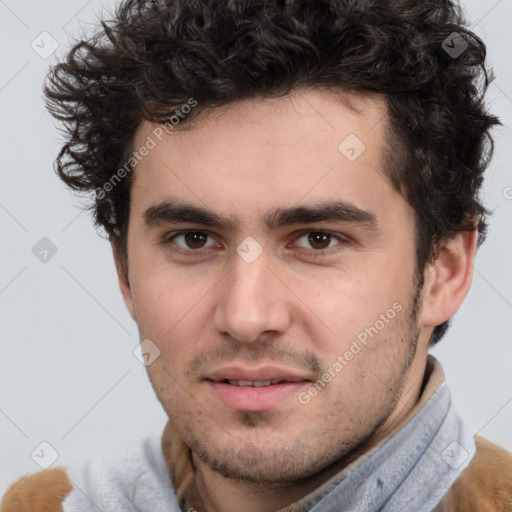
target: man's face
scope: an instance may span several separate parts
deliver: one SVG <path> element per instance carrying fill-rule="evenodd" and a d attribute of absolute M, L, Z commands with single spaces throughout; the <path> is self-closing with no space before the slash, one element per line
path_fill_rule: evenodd
<path fill-rule="evenodd" d="M 157 126 L 145 122 L 139 127 L 134 150 L 147 143 L 149 135 L 157 144 L 135 168 L 128 235 L 128 273 L 131 292 L 126 300 L 139 328 L 141 340 L 149 339 L 161 353 L 147 368 L 151 381 L 168 417 L 198 458 L 225 476 L 263 482 L 291 481 L 314 474 L 359 446 L 392 421 L 406 405 L 413 404 L 412 389 L 423 376 L 424 364 L 415 351 L 416 342 L 426 347 L 427 333 L 417 324 L 413 310 L 415 262 L 414 211 L 385 179 L 382 156 L 387 128 L 385 102 L 380 96 L 356 100 L 361 112 L 357 115 L 330 92 L 308 90 L 278 99 L 256 99 L 237 103 L 198 122 L 193 129 L 155 136 Z M 338 202 L 347 203 L 332 216 L 277 215 L 289 209 L 319 207 Z M 184 203 L 229 220 L 232 225 L 210 225 L 207 219 L 175 214 Z"/>

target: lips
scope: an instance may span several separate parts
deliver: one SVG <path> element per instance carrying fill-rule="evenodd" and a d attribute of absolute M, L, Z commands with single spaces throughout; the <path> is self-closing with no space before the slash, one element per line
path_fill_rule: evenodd
<path fill-rule="evenodd" d="M 206 377 L 206 379 L 214 382 L 225 382 L 234 385 L 248 386 L 253 383 L 271 385 L 283 382 L 295 382 L 308 381 L 311 379 L 307 376 L 298 374 L 290 370 L 273 367 L 247 368 L 234 366 L 220 369 L 210 373 Z"/>
<path fill-rule="evenodd" d="M 231 367 L 220 369 L 209 374 L 204 379 L 214 398 L 227 408 L 240 411 L 264 411 L 276 408 L 286 400 L 296 395 L 306 385 L 312 381 L 308 376 L 299 374 L 290 370 L 268 366 L 257 368 Z"/>

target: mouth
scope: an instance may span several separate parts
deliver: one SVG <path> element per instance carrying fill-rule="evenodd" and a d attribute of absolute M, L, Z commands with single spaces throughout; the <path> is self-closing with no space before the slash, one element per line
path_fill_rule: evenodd
<path fill-rule="evenodd" d="M 279 380 L 280 379 L 274 380 L 259 381 L 241 380 L 229 380 L 225 379 L 227 380 L 222 381 L 223 383 L 233 385 L 231 386 L 246 387 L 267 387 L 273 385 L 280 384 L 287 381 Z"/>
<path fill-rule="evenodd" d="M 221 403 L 225 407 L 238 411 L 262 411 L 274 409 L 300 392 L 303 387 L 312 382 L 310 378 L 282 369 L 269 367 L 254 369 L 235 367 L 221 369 L 210 374 L 204 379 L 216 401 Z"/>

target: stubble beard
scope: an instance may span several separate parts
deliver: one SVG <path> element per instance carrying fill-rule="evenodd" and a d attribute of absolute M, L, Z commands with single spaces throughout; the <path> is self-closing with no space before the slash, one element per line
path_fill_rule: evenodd
<path fill-rule="evenodd" d="M 381 404 L 381 414 L 370 423 L 363 431 L 355 432 L 349 429 L 350 434 L 345 437 L 343 431 L 330 429 L 319 432 L 318 428 L 304 431 L 297 436 L 293 447 L 271 441 L 272 433 L 277 433 L 281 422 L 286 424 L 288 417 L 275 422 L 275 411 L 250 412 L 238 412 L 236 416 L 237 424 L 245 426 L 246 438 L 237 445 L 215 446 L 214 442 L 208 434 L 208 426 L 195 423 L 195 428 L 185 427 L 183 437 L 186 443 L 191 449 L 196 461 L 200 460 L 215 472 L 230 480 L 255 484 L 270 487 L 286 486 L 328 471 L 333 467 L 342 468 L 344 461 L 351 462 L 358 454 L 363 453 L 381 427 L 392 413 L 397 405 L 404 387 L 408 371 L 414 359 L 420 332 L 416 325 L 421 296 L 422 282 L 417 282 L 408 305 L 407 315 L 404 328 L 397 335 L 404 350 L 401 356 L 402 363 L 394 375 L 388 376 L 388 381 L 379 383 L 394 391 L 386 396 L 385 405 Z M 270 423 L 278 425 L 265 440 L 258 437 L 258 430 Z M 315 440 L 323 437 L 332 441 L 319 446 Z M 265 453 L 261 450 L 265 447 Z"/>

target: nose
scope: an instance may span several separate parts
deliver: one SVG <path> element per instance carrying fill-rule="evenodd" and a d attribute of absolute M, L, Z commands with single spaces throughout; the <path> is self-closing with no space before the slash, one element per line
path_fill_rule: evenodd
<path fill-rule="evenodd" d="M 255 342 L 264 332 L 271 331 L 275 334 L 285 332 L 291 322 L 291 301 L 293 295 L 284 283 L 284 276 L 280 276 L 278 271 L 271 269 L 264 251 L 254 262 L 248 263 L 241 257 L 235 255 L 232 268 L 221 282 L 221 290 L 216 307 L 214 318 L 214 325 L 218 332 L 224 335 L 228 335 L 239 342 L 246 343 Z"/>

